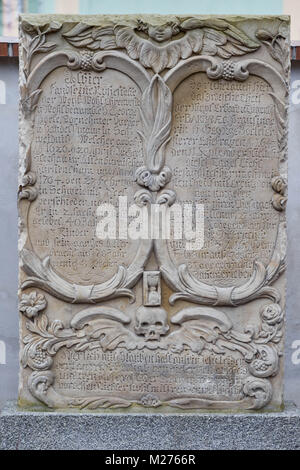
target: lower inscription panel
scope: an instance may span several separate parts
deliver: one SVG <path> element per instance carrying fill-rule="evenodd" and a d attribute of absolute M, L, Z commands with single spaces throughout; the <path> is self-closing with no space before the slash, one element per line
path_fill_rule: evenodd
<path fill-rule="evenodd" d="M 104 352 L 99 349 L 91 351 L 78 352 L 62 350 L 57 355 L 55 361 L 56 372 L 55 388 L 59 393 L 89 396 L 92 400 L 94 394 L 104 397 L 116 396 L 134 401 L 143 403 L 147 398 L 147 393 L 152 395 L 153 404 L 177 398 L 201 397 L 212 400 L 240 400 L 243 396 L 243 384 L 249 370 L 244 359 L 240 358 L 235 358 L 231 355 L 221 356 L 207 353 L 202 356 L 186 350 L 181 353 L 174 353 L 167 351 L 127 351 L 123 347 L 111 352 Z"/>

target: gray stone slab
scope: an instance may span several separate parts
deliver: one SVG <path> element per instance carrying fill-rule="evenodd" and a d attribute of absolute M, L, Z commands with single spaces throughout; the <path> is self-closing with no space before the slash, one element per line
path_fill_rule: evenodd
<path fill-rule="evenodd" d="M 156 450 L 253 449 L 274 449 L 278 450 L 295 449 L 300 449 L 300 411 L 293 405 L 288 403 L 283 412 L 273 413 L 241 413 L 237 414 L 213 413 L 156 414 L 152 413 L 138 414 L 100 413 L 90 412 L 86 413 L 74 412 L 70 413 L 52 412 L 29 412 L 21 411 L 12 403 L 8 403 L 0 413 L 0 448 L 5 450 L 14 449 L 49 449 L 53 450 L 68 449 L 74 450 L 79 449 L 125 450 L 138 449 Z"/>
<path fill-rule="evenodd" d="M 287 113 L 290 52 L 288 17 L 126 16 L 67 17 L 26 15 L 20 18 L 20 165 L 19 170 L 20 332 L 21 357 L 19 404 L 25 407 L 41 404 L 62 410 L 73 407 L 108 408 L 145 413 L 151 406 L 161 413 L 176 410 L 279 410 L 283 404 L 283 350 L 285 298 L 285 218 L 287 162 Z M 146 211 L 141 222 L 136 204 Z M 174 219 L 174 233 L 169 233 L 169 218 Z"/>

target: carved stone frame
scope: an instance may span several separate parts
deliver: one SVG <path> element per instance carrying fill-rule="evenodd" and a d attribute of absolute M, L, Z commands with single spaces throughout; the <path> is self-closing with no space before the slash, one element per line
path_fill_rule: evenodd
<path fill-rule="evenodd" d="M 262 297 L 271 299 L 275 320 L 263 320 L 262 329 L 267 328 L 268 334 L 267 340 L 262 336 L 255 337 L 226 327 L 226 317 L 221 326 L 220 341 L 245 355 L 252 351 L 256 359 L 250 358 L 249 376 L 245 382 L 243 390 L 245 398 L 237 402 L 208 400 L 200 397 L 176 398 L 163 403 L 150 394 L 143 396 L 138 404 L 155 408 L 163 404 L 179 408 L 250 409 L 264 407 L 272 398 L 272 386 L 267 378 L 277 374 L 280 353 L 276 346 L 282 335 L 283 314 L 279 306 L 280 294 L 276 289 L 270 286 L 285 269 L 285 222 L 281 217 L 273 253 L 267 266 L 258 260 L 254 262 L 253 274 L 245 284 L 225 288 L 200 282 L 189 273 L 186 265 L 175 266 L 170 259 L 166 240 L 141 240 L 135 257 L 128 267 L 120 266 L 114 277 L 100 284 L 87 286 L 72 284 L 57 274 L 51 267 L 49 256 L 41 261 L 34 252 L 28 231 L 27 222 L 30 204 L 38 195 L 35 186 L 36 178 L 31 169 L 31 141 L 24 140 L 22 148 L 23 158 L 21 181 L 19 190 L 21 223 L 22 227 L 21 247 L 22 268 L 29 277 L 21 284 L 21 290 L 36 287 L 66 302 L 88 304 L 125 296 L 134 299 L 132 288 L 136 285 L 153 250 L 158 261 L 163 278 L 175 293 L 168 299 L 172 305 L 178 298 L 197 304 L 217 306 L 238 306 Z M 179 61 L 163 75 L 148 73 L 139 61 L 130 58 L 124 51 L 99 51 L 90 56 L 89 68 L 97 72 L 112 68 L 126 74 L 137 84 L 142 93 L 141 114 L 144 125 L 143 140 L 157 139 L 155 154 L 145 152 L 145 166 L 136 170 L 136 183 L 144 188 L 136 192 L 136 203 L 144 204 L 158 203 L 172 205 L 177 197 L 172 188 L 171 170 L 164 165 L 164 150 L 169 138 L 171 123 L 170 111 L 172 103 L 172 95 L 179 83 L 193 73 L 202 72 L 214 80 L 222 78 L 243 81 L 252 75 L 262 78 L 271 86 L 277 122 L 279 144 L 281 155 L 278 180 L 271 182 L 275 193 L 273 202 L 274 210 L 283 210 L 286 199 L 281 188 L 286 174 L 286 129 L 285 124 L 288 69 L 286 62 L 281 63 L 283 76 L 271 65 L 256 59 L 223 60 L 213 56 L 204 55 L 192 56 Z M 46 313 L 38 317 L 40 311 L 46 308 L 47 303 L 44 297 L 32 292 L 28 295 L 35 296 L 36 306 L 28 310 L 25 301 L 20 310 L 32 321 L 27 322 L 27 329 L 33 333 L 24 338 L 25 347 L 22 358 L 23 366 L 32 369 L 28 384 L 31 395 L 49 406 L 63 407 L 76 406 L 92 408 L 105 407 L 126 408 L 137 402 L 117 397 L 97 397 L 76 399 L 58 394 L 53 387 L 55 377 L 51 369 L 53 355 L 70 340 L 74 347 L 82 340 L 58 320 L 49 325 Z M 41 92 L 41 85 L 46 76 L 58 67 L 67 67 L 73 70 L 83 68 L 83 55 L 71 48 L 48 53 L 30 72 L 30 64 L 25 64 L 26 71 L 23 86 L 23 110 L 27 120 L 29 136 L 33 126 L 35 108 Z M 105 312 L 101 306 L 81 311 L 72 321 L 72 327 L 81 331 L 83 326 L 79 320 L 84 317 L 103 316 L 119 323 L 118 327 L 128 324 L 128 319 L 119 312 Z M 193 316 L 181 309 L 170 322 L 180 325 L 189 320 L 203 317 L 200 309 Z M 149 123 L 146 111 L 155 86 L 160 97 Z M 49 52 L 43 49 L 46 32 L 40 33 L 40 52 Z M 219 320 L 223 312 L 211 313 L 214 320 Z M 137 342 L 127 348 L 144 347 L 148 346 Z M 179 344 L 194 348 L 179 337 Z M 48 51 L 54 47 L 48 44 Z M 163 188 L 170 182 L 168 189 Z"/>

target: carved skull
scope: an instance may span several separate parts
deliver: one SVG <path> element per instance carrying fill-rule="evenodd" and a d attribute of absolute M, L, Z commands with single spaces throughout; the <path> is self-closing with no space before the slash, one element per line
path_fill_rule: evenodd
<path fill-rule="evenodd" d="M 146 341 L 156 340 L 159 341 L 161 336 L 166 335 L 169 329 L 169 326 L 167 322 L 167 312 L 163 308 L 157 307 L 148 307 L 142 306 L 137 309 L 136 314 L 136 321 L 135 330 L 136 334 L 144 336 Z"/>

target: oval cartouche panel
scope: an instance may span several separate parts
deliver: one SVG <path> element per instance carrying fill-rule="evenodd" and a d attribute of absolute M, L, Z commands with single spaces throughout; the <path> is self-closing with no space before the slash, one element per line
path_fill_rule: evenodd
<path fill-rule="evenodd" d="M 244 82 L 209 79 L 205 73 L 195 73 L 183 81 L 174 92 L 173 107 L 173 122 L 171 140 L 167 150 L 167 163 L 173 174 L 169 187 L 175 190 L 179 203 L 204 204 L 204 246 L 199 250 L 186 250 L 186 240 L 174 240 L 168 242 L 170 255 L 175 264 L 187 263 L 190 273 L 205 283 L 223 286 L 237 285 L 242 283 L 252 275 L 254 259 L 268 264 L 274 248 L 279 218 L 278 212 L 273 208 L 271 203 L 273 192 L 271 185 L 271 178 L 278 173 L 279 161 L 279 151 L 273 99 L 269 94 L 272 90 L 268 83 L 259 77 L 251 76 Z"/>
<path fill-rule="evenodd" d="M 38 197 L 31 205 L 29 215 L 30 239 L 35 252 L 40 258 L 50 254 L 51 266 L 62 276 L 74 283 L 100 283 L 112 277 L 120 264 L 129 265 L 136 253 L 136 246 L 128 240 L 119 240 L 119 196 L 127 196 L 128 204 L 133 204 L 135 168 L 143 164 L 141 141 L 137 133 L 140 126 L 139 115 L 140 91 L 136 85 L 127 75 L 115 70 L 106 70 L 100 73 L 92 71 L 73 71 L 63 66 L 49 74 L 42 84 L 42 92 L 35 114 L 34 134 L 32 148 L 32 170 L 37 173 Z M 96 233 L 96 226 L 103 218 L 96 215 L 99 204 L 110 204 L 115 208 L 116 218 L 116 239 L 98 239 Z M 104 231 L 113 229 L 113 221 L 111 226 L 104 227 Z"/>

